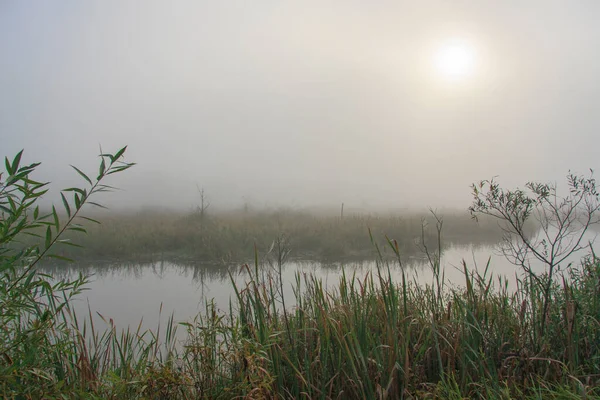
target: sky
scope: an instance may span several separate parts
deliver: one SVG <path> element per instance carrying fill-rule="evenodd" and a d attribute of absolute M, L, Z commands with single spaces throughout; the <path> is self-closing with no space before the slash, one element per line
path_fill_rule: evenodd
<path fill-rule="evenodd" d="M 410 208 L 469 207 L 471 182 L 495 177 L 508 188 L 530 181 L 563 181 L 569 170 L 580 173 L 599 168 L 600 86 L 600 23 L 600 1 L 567 1 L 316 1 L 288 2 L 105 0 L 43 2 L 0 0 L 0 156 L 11 156 L 25 148 L 24 161 L 42 161 L 39 178 L 52 181 L 54 190 L 79 181 L 69 163 L 91 172 L 97 168 L 99 148 L 110 152 L 128 144 L 126 160 L 138 165 L 108 182 L 123 189 L 106 199 L 113 208 L 134 209 L 151 206 L 186 209 L 199 202 L 197 187 L 203 188 L 214 207 L 237 207 L 245 203 L 261 207 L 289 207 L 326 206 Z M 468 69 L 458 64 L 458 74 L 450 76 L 440 57 L 451 46 L 468 55 Z"/>

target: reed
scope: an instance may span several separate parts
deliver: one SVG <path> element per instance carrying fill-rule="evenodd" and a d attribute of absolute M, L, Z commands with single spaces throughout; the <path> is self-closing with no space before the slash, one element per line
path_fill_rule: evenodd
<path fill-rule="evenodd" d="M 111 320 L 105 321 L 107 329 L 94 326 L 91 314 L 82 325 L 67 306 L 63 311 L 51 342 L 69 344 L 37 348 L 55 363 L 46 377 L 54 384 L 39 385 L 48 394 L 68 392 L 85 393 L 103 398 L 329 398 L 419 398 L 429 396 L 444 398 L 600 398 L 598 369 L 600 365 L 600 306 L 600 259 L 592 254 L 553 287 L 547 334 L 537 337 L 534 328 L 542 316 L 543 293 L 531 279 L 519 280 L 515 290 L 509 290 L 506 281 L 491 275 L 489 265 L 476 269 L 463 264 L 465 281 L 458 287 L 450 287 L 442 280 L 443 266 L 439 266 L 440 278 L 433 277 L 431 284 L 419 285 L 405 274 L 399 283 L 392 280 L 391 268 L 399 268 L 396 264 L 380 259 L 377 270 L 360 276 L 346 271 L 337 285 L 326 289 L 321 281 L 309 274 L 297 276 L 294 284 L 295 306 L 284 312 L 278 270 L 258 263 L 241 267 L 248 278 L 243 285 L 231 274 L 236 295 L 228 310 L 219 310 L 211 301 L 195 319 L 178 325 L 171 318 L 167 324 L 152 331 L 128 330 L 118 332 Z M 185 329 L 185 339 L 178 343 L 175 333 L 177 329 Z M 386 245 L 395 247 L 391 240 Z"/>
<path fill-rule="evenodd" d="M 398 264 L 379 258 L 377 270 L 360 275 L 346 270 L 337 285 L 328 288 L 311 274 L 297 275 L 294 285 L 295 305 L 284 312 L 279 271 L 259 262 L 241 267 L 248 278 L 241 286 L 230 272 L 236 295 L 228 310 L 220 310 L 209 300 L 204 311 L 191 321 L 177 325 L 171 317 L 166 326 L 144 331 L 140 329 L 118 331 L 110 319 L 100 328 L 94 325 L 91 313 L 82 323 L 66 304 L 53 320 L 44 340 L 31 349 L 37 357 L 36 369 L 15 379 L 3 374 L 1 391 L 10 399 L 26 385 L 30 396 L 58 397 L 64 392 L 104 398 L 274 398 L 420 398 L 428 395 L 445 398 L 599 398 L 600 336 L 600 260 L 592 253 L 552 287 L 552 299 L 545 336 L 537 336 L 534 328 L 542 317 L 543 293 L 532 278 L 519 280 L 515 290 L 509 290 L 506 281 L 491 275 L 489 265 L 476 269 L 463 264 L 465 282 L 458 287 L 449 287 L 442 278 L 444 269 L 434 255 L 431 260 L 440 273 L 427 285 L 419 285 L 406 273 L 399 282 L 393 281 L 391 271 Z M 185 329 L 184 342 L 176 340 L 175 331 Z M 19 357 L 25 363 L 28 355 L 8 355 L 14 361 Z M 386 245 L 395 248 L 391 239 Z"/>

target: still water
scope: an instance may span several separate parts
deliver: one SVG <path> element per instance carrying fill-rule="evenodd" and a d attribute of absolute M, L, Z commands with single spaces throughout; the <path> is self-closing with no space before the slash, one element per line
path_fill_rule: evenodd
<path fill-rule="evenodd" d="M 172 313 L 176 322 L 189 321 L 203 309 L 207 300 L 213 300 L 220 310 L 228 310 L 230 301 L 235 295 L 229 272 L 240 286 L 248 279 L 239 265 L 229 267 L 209 265 L 181 265 L 165 262 L 149 264 L 57 267 L 51 270 L 56 277 L 72 276 L 80 271 L 91 276 L 88 290 L 79 295 L 74 305 L 78 317 L 88 316 L 90 309 L 98 329 L 104 324 L 99 314 L 107 320 L 113 320 L 118 328 L 136 328 L 141 320 L 144 328 L 156 329 L 159 323 L 163 325 Z M 491 273 L 506 277 L 512 286 L 520 270 L 506 260 L 493 246 L 452 246 L 443 251 L 442 266 L 448 285 L 459 286 L 463 284 L 462 259 L 466 261 L 468 268 L 483 271 L 489 259 Z M 286 305 L 291 307 L 294 302 L 292 287 L 296 279 L 296 273 L 311 274 L 320 279 L 327 288 L 335 287 L 344 271 L 347 276 L 363 277 L 370 271 L 377 272 L 376 262 L 325 263 L 300 261 L 290 261 L 284 264 L 282 272 Z M 403 263 L 407 275 L 417 283 L 422 285 L 431 283 L 433 275 L 427 260 L 414 258 Z M 400 283 L 403 270 L 396 264 L 390 263 L 391 276 Z M 271 268 L 265 262 L 263 269 Z"/>

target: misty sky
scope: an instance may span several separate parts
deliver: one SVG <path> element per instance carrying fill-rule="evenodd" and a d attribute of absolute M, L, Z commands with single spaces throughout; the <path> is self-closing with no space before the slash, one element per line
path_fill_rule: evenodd
<path fill-rule="evenodd" d="M 110 197 L 114 207 L 156 205 L 189 208 L 197 201 L 196 184 L 205 188 L 214 205 L 235 206 L 247 201 L 257 205 L 328 205 L 414 207 L 468 207 L 471 182 L 496 176 L 507 186 L 520 185 L 529 179 L 561 181 L 569 169 L 580 173 L 599 166 L 600 90 L 600 1 L 389 1 L 287 2 L 265 1 L 0 1 L 0 155 L 13 155 L 24 147 L 27 161 L 42 161 L 46 168 L 39 176 L 63 187 L 77 177 L 67 166 L 72 163 L 88 170 L 95 168 L 99 144 L 107 151 L 129 144 L 127 159 L 139 165 L 111 182 L 125 190 Z M 475 61 L 472 73 L 458 80 L 446 80 L 432 63 L 443 43 L 457 39 L 467 43 Z"/>

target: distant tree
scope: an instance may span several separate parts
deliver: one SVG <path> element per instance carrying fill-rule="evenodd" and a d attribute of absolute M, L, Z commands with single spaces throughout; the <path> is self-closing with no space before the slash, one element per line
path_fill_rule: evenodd
<path fill-rule="evenodd" d="M 200 188 L 197 184 L 196 186 L 200 197 L 200 203 L 196 208 L 196 214 L 199 216 L 200 220 L 204 220 L 207 214 L 207 211 L 210 206 L 210 201 L 209 201 L 207 196 L 206 196 L 204 188 Z"/>
<path fill-rule="evenodd" d="M 504 233 L 501 248 L 503 254 L 510 262 L 523 268 L 543 291 L 544 301 L 542 308 L 543 315 L 547 316 L 550 299 L 551 287 L 556 273 L 560 271 L 562 265 L 572 254 L 592 245 L 584 242 L 584 237 L 590 226 L 599 223 L 598 213 L 600 206 L 596 182 L 593 176 L 593 170 L 588 177 L 576 175 L 571 173 L 567 174 L 568 192 L 565 196 L 559 195 L 556 184 L 530 182 L 526 184 L 526 189 L 505 190 L 494 179 L 481 181 L 472 185 L 473 193 L 473 202 L 468 210 L 476 220 L 478 215 L 486 215 L 497 219 Z M 530 262 L 533 257 L 545 266 L 545 274 L 537 274 L 532 270 Z M 540 334 L 544 335 L 546 318 L 541 318 Z M 533 233 L 531 227 L 537 230 Z"/>

